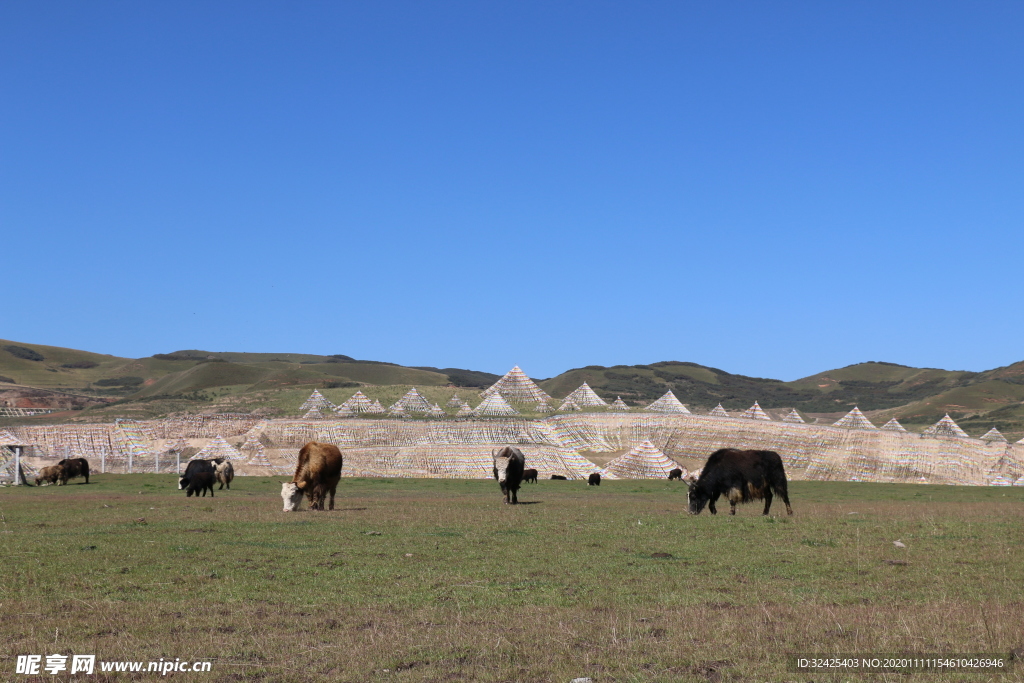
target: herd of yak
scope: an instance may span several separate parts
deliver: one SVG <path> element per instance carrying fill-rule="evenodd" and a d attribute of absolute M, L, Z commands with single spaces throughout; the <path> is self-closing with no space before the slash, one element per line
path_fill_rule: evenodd
<path fill-rule="evenodd" d="M 710 456 L 696 479 L 689 480 L 688 505 L 690 514 L 699 514 L 706 505 L 712 514 L 716 514 L 716 501 L 723 495 L 731 505 L 730 514 L 735 515 L 737 504 L 758 500 L 764 500 L 763 515 L 768 515 L 775 494 L 781 497 L 789 515 L 793 514 L 788 495 L 787 479 L 780 456 L 775 451 L 720 449 Z M 300 451 L 293 479 L 281 485 L 284 512 L 297 511 L 303 498 L 308 498 L 310 510 L 324 510 L 326 500 L 328 510 L 333 510 L 336 488 L 341 476 L 343 456 L 338 447 L 332 444 L 309 442 Z M 518 504 L 517 494 L 523 482 L 536 481 L 538 473 L 535 469 L 527 469 L 525 456 L 518 448 L 506 446 L 496 451 L 492 451 L 493 475 L 500 488 L 506 504 Z M 230 461 L 219 459 L 190 461 L 179 479 L 179 490 L 185 490 L 187 496 L 213 494 L 215 484 L 220 482 L 220 489 L 230 486 L 234 473 Z M 63 459 L 53 466 L 43 468 L 36 479 L 36 485 L 46 482 L 65 485 L 69 479 L 81 476 L 89 481 L 89 464 L 85 458 Z M 601 485 L 600 473 L 590 474 L 588 485 Z M 681 479 L 681 470 L 675 469 L 669 475 L 669 479 Z M 551 479 L 565 479 L 556 474 Z"/>

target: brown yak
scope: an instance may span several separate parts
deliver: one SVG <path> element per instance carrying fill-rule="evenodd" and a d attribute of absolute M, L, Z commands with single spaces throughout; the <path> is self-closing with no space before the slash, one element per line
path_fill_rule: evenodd
<path fill-rule="evenodd" d="M 309 442 L 300 449 L 296 470 L 291 482 L 283 482 L 281 494 L 285 512 L 297 510 L 304 495 L 308 498 L 311 510 L 324 510 L 324 497 L 329 494 L 330 498 L 328 510 L 333 510 L 336 487 L 340 479 L 343 462 L 343 455 L 336 445 L 324 443 Z"/>
<path fill-rule="evenodd" d="M 60 485 L 59 482 L 62 480 L 66 482 L 66 475 L 63 466 L 59 465 L 44 467 L 38 473 L 35 479 L 36 486 L 40 486 L 42 482 Z"/>

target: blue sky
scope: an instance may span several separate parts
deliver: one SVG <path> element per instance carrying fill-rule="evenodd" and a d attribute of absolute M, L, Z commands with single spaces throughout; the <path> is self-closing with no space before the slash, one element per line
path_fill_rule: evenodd
<path fill-rule="evenodd" d="M 1024 243 L 1024 3 L 858 2 L 534 2 L 377 2 L 224 2 L 6 2 L 0 6 L 0 250 L 8 267 L 0 337 L 134 357 L 181 349 L 331 353 L 402 363 L 504 372 L 515 363 L 539 378 L 574 367 L 686 360 L 745 374 L 790 379 L 865 360 L 978 371 L 1024 359 L 1019 253 Z"/>

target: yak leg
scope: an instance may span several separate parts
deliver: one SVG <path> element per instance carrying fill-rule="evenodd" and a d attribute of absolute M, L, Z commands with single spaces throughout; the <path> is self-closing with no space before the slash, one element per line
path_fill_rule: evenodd
<path fill-rule="evenodd" d="M 336 490 L 336 484 L 329 489 L 329 505 L 328 509 L 334 511 L 334 506 Z"/>
<path fill-rule="evenodd" d="M 763 515 L 767 516 L 769 513 L 773 498 L 773 496 L 769 488 L 764 491 L 764 496 L 765 504 L 764 508 Z"/>
<path fill-rule="evenodd" d="M 718 495 L 714 495 L 709 501 L 708 506 L 709 512 L 712 514 L 717 514 L 716 506 L 715 504 L 718 498 Z"/>
<path fill-rule="evenodd" d="M 511 504 L 516 504 L 518 503 L 517 496 L 517 488 L 512 488 L 510 489 L 511 493 Z"/>
<path fill-rule="evenodd" d="M 788 497 L 788 491 L 782 492 L 782 497 L 786 507 L 787 513 L 789 516 L 794 515 Z"/>
<path fill-rule="evenodd" d="M 730 501 L 730 513 L 731 517 L 736 515 L 737 506 L 735 502 Z"/>

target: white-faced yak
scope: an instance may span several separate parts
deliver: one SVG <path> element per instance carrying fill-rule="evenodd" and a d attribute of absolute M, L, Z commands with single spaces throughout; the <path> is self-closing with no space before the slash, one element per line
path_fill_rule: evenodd
<path fill-rule="evenodd" d="M 731 504 L 730 514 L 735 516 L 737 504 L 763 499 L 765 503 L 763 514 L 768 516 L 774 493 L 782 497 L 789 515 L 793 514 L 788 497 L 787 481 L 780 455 L 773 451 L 720 449 L 709 457 L 697 480 L 689 485 L 689 514 L 699 514 L 706 504 L 711 514 L 716 514 L 715 504 L 720 495 L 725 495 Z"/>
<path fill-rule="evenodd" d="M 341 476 L 343 465 L 343 455 L 336 445 L 324 443 L 310 442 L 303 446 L 299 453 L 297 466 L 292 481 L 282 483 L 283 511 L 297 511 L 304 495 L 309 499 L 310 510 L 324 510 L 324 499 L 329 495 L 329 510 L 333 510 L 336 488 Z"/>
<path fill-rule="evenodd" d="M 493 476 L 500 486 L 506 504 L 517 504 L 517 493 L 522 482 L 525 466 L 525 457 L 519 449 L 506 445 L 496 452 L 492 450 L 493 470 Z"/>

